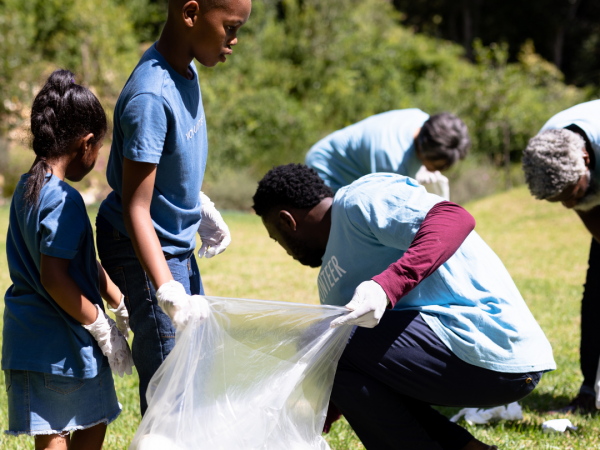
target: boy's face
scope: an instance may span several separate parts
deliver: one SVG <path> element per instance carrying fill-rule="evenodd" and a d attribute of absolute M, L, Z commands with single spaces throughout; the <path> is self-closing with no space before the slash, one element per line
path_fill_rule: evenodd
<path fill-rule="evenodd" d="M 222 6 L 206 10 L 201 9 L 196 11 L 196 15 L 192 29 L 192 47 L 193 57 L 206 67 L 213 67 L 219 62 L 226 62 L 226 56 L 232 53 L 232 46 L 237 45 L 237 32 L 248 19 L 251 11 L 251 0 L 230 0 Z"/>

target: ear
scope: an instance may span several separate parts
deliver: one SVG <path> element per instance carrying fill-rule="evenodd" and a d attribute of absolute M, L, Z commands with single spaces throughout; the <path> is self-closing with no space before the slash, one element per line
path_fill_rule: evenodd
<path fill-rule="evenodd" d="M 198 16 L 200 12 L 200 6 L 197 0 L 192 0 L 185 3 L 182 9 L 183 18 L 184 22 L 187 27 L 192 28 L 195 24 L 197 20 Z"/>
<path fill-rule="evenodd" d="M 80 152 L 81 152 L 83 156 L 92 146 L 92 141 L 94 137 L 95 136 L 91 133 L 87 134 L 89 135 L 83 137 L 80 142 Z"/>
<path fill-rule="evenodd" d="M 590 159 L 589 155 L 585 146 L 583 148 L 583 155 L 585 166 L 589 168 L 590 160 Z"/>
<path fill-rule="evenodd" d="M 285 229 L 289 231 L 296 231 L 297 225 L 296 221 L 291 213 L 287 211 L 283 210 L 279 211 L 279 216 L 280 226 Z"/>

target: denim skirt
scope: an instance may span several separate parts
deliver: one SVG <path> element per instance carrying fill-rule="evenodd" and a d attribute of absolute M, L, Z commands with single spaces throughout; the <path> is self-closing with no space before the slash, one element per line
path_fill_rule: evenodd
<path fill-rule="evenodd" d="M 109 424 L 120 415 L 122 408 L 118 401 L 110 368 L 102 367 L 96 377 L 89 379 L 83 379 L 30 371 L 14 370 L 4 370 L 6 390 L 8 401 L 9 429 L 4 432 L 11 435 L 33 435 L 65 434 L 74 431 L 89 428 L 101 423 Z"/>

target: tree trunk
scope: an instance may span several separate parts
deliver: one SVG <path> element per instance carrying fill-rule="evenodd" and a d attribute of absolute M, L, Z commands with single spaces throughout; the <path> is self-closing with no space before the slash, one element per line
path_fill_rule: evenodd
<path fill-rule="evenodd" d="M 565 35 L 568 28 L 571 24 L 575 18 L 578 9 L 580 5 L 582 0 L 569 0 L 570 6 L 568 11 L 564 22 L 558 27 L 555 38 L 554 43 L 554 64 L 560 69 L 562 64 L 564 43 Z"/>

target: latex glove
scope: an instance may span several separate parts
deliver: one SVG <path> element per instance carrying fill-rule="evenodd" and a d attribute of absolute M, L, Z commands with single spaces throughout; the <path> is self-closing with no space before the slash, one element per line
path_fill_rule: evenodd
<path fill-rule="evenodd" d="M 127 341 L 129 338 L 129 333 L 130 329 L 129 324 L 129 317 L 128 312 L 125 305 L 124 299 L 124 295 L 122 295 L 120 304 L 116 309 L 108 308 L 115 316 L 116 325 Z"/>
<path fill-rule="evenodd" d="M 450 198 L 449 193 L 449 183 L 448 178 L 442 175 L 440 171 L 431 172 L 426 169 L 425 166 L 421 166 L 417 173 L 416 172 L 415 178 L 419 184 L 430 184 L 433 193 L 447 200 Z"/>
<path fill-rule="evenodd" d="M 121 377 L 125 374 L 131 375 L 134 364 L 129 346 L 126 339 L 120 332 L 115 322 L 105 314 L 99 306 L 95 304 L 98 314 L 96 321 L 89 325 L 82 325 L 94 338 L 98 343 L 103 354 L 108 358 L 109 364 L 113 372 Z"/>
<path fill-rule="evenodd" d="M 229 229 L 218 210 L 215 207 L 213 202 L 201 191 L 200 196 L 202 207 L 201 213 L 202 217 L 198 232 L 202 241 L 202 245 L 198 253 L 199 258 L 205 257 L 210 258 L 223 252 L 231 244 L 231 237 Z"/>
<path fill-rule="evenodd" d="M 180 329 L 192 320 L 198 320 L 203 321 L 209 316 L 210 312 L 206 299 L 199 295 L 188 295 L 185 290 L 182 284 L 174 280 L 170 281 L 161 285 L 156 294 L 158 304 L 161 308 L 171 319 L 176 329 Z"/>
<path fill-rule="evenodd" d="M 370 328 L 375 327 L 379 322 L 388 304 L 389 300 L 385 292 L 381 286 L 373 280 L 362 282 L 356 289 L 353 298 L 345 307 L 353 311 L 349 314 L 338 318 L 331 322 L 330 327 L 335 328 L 342 325 L 355 325 Z"/>
<path fill-rule="evenodd" d="M 600 361 L 598 365 L 597 372 L 595 386 L 596 399 L 595 404 L 597 409 L 600 409 Z"/>

